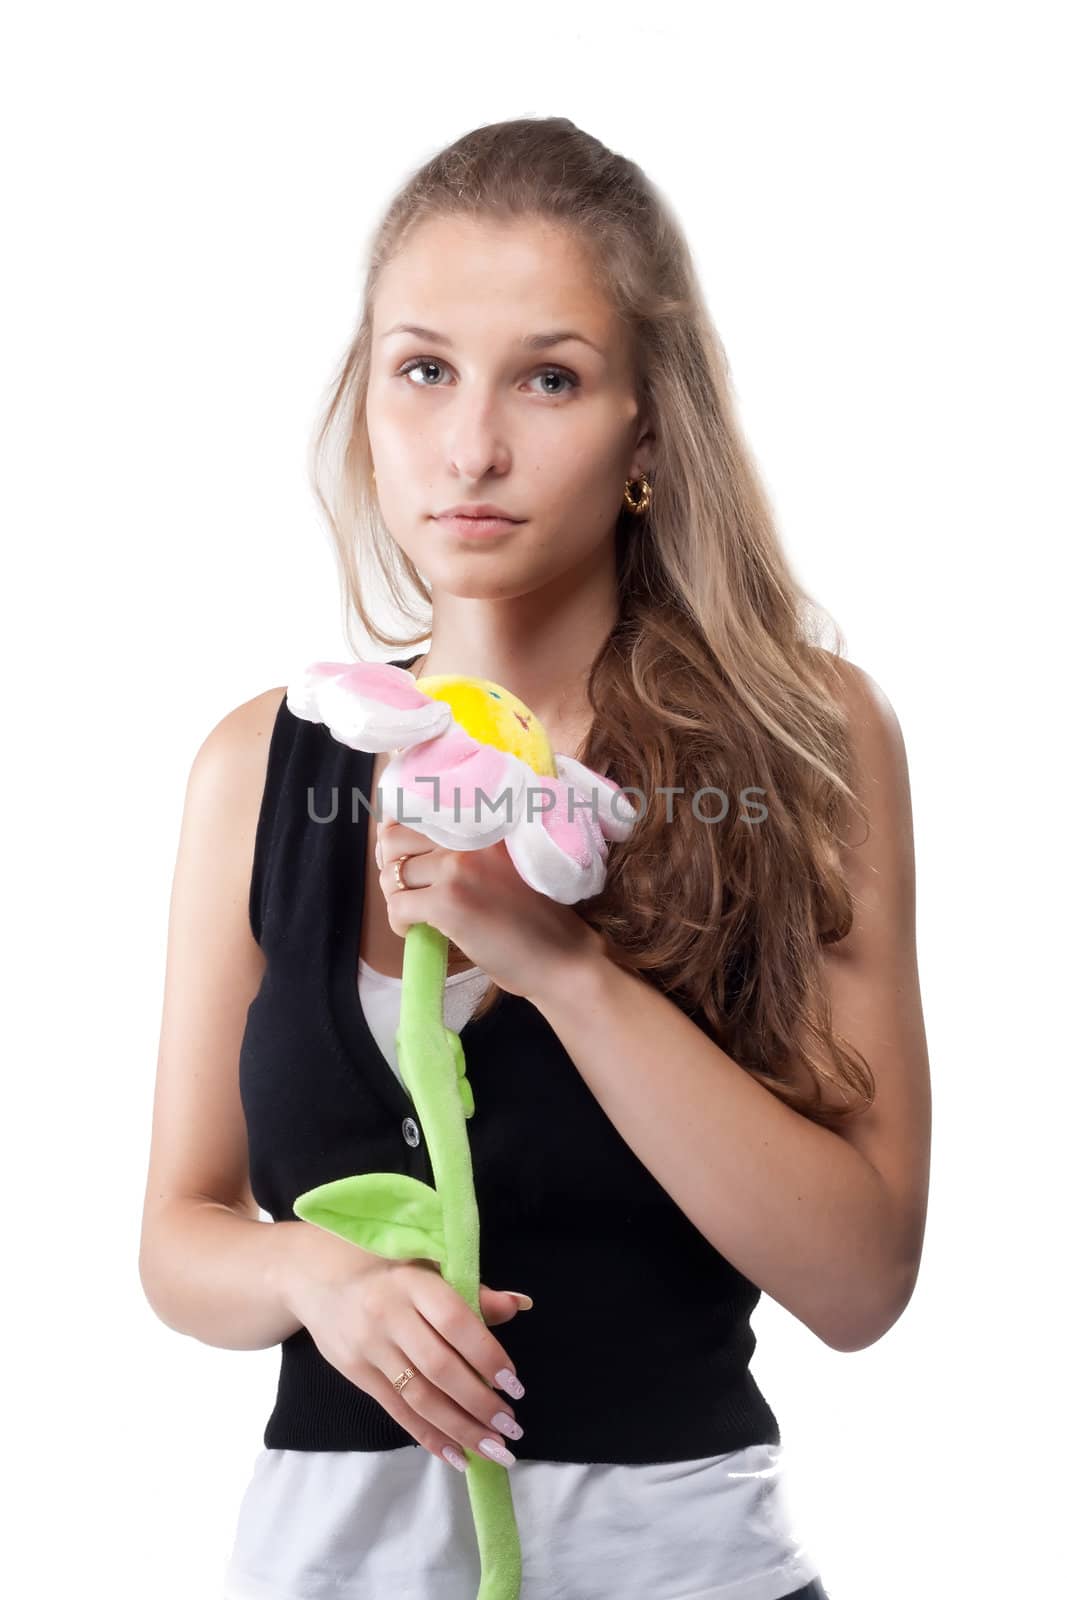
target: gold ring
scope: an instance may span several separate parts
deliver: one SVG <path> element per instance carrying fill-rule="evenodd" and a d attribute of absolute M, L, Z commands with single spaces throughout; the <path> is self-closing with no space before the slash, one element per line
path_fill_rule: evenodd
<path fill-rule="evenodd" d="M 414 1375 L 414 1369 L 410 1366 L 405 1368 L 402 1374 L 391 1380 L 393 1387 L 399 1392 L 404 1388 L 406 1384 Z"/>
<path fill-rule="evenodd" d="M 402 855 L 395 860 L 393 864 L 394 876 L 397 887 L 402 890 L 407 890 L 411 887 L 404 880 L 402 870 L 403 863 L 410 858 L 410 853 Z"/>

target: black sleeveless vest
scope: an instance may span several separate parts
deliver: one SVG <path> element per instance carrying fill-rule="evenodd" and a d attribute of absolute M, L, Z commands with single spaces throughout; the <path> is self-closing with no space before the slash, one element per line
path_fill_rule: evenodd
<path fill-rule="evenodd" d="M 527 1390 L 516 1411 L 525 1433 L 516 1453 L 531 1460 L 633 1464 L 690 1460 L 780 1438 L 776 1419 L 748 1370 L 755 1343 L 749 1319 L 761 1293 L 706 1240 L 622 1139 L 542 1014 L 525 998 L 504 993 L 497 1009 L 461 1032 L 476 1112 L 467 1123 L 480 1216 L 482 1283 L 528 1292 L 535 1306 L 494 1330 Z M 360 1009 L 357 984 L 367 817 L 374 757 L 339 744 L 325 726 L 294 717 L 282 698 L 273 729 L 251 873 L 249 909 L 252 930 L 267 959 L 261 986 L 248 1010 L 239 1067 L 253 1195 L 275 1221 L 294 1218 L 293 1199 L 323 1182 L 364 1172 L 397 1171 L 434 1183 L 412 1100 L 379 1050 Z M 276 1400 L 262 1439 L 267 1448 L 374 1451 L 414 1444 L 411 1437 L 376 1400 L 331 1366 L 303 1327 L 282 1343 Z"/>

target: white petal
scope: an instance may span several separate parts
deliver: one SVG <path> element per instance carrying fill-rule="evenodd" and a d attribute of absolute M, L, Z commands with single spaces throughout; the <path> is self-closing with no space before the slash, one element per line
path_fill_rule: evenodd
<path fill-rule="evenodd" d="M 384 769 L 379 780 L 383 816 L 411 827 L 440 846 L 458 850 L 484 848 L 508 836 L 522 814 L 526 784 L 533 775 L 526 764 L 510 754 L 474 740 L 457 723 L 436 739 L 397 755 Z"/>
<path fill-rule="evenodd" d="M 572 904 L 601 893 L 606 879 L 606 845 L 591 817 L 580 824 L 584 846 L 577 852 L 561 848 L 540 819 L 528 821 L 525 816 L 506 840 L 506 847 L 520 876 L 532 887 L 561 904 Z"/>
<path fill-rule="evenodd" d="M 559 778 L 579 791 L 584 799 L 593 801 L 595 808 L 586 813 L 598 822 L 604 838 L 613 841 L 621 841 L 629 837 L 639 817 L 636 809 L 625 793 L 609 780 L 573 758 L 557 753 L 555 761 Z"/>
<path fill-rule="evenodd" d="M 451 708 L 446 702 L 432 699 L 419 689 L 413 673 L 386 663 L 313 663 L 299 674 L 286 694 L 290 711 L 311 721 L 325 723 L 333 737 L 350 748 L 374 753 L 407 748 L 443 733 L 453 720 Z"/>

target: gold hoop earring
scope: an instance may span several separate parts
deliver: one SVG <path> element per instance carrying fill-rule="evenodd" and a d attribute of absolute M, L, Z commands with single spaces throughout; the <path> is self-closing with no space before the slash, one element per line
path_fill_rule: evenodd
<path fill-rule="evenodd" d="M 624 486 L 623 501 L 624 508 L 634 514 L 642 514 L 646 512 L 651 502 L 652 494 L 652 486 L 646 474 L 642 473 L 638 480 L 627 480 Z M 631 486 L 632 481 L 640 484 L 641 494 L 639 499 L 635 500 L 632 493 Z"/>

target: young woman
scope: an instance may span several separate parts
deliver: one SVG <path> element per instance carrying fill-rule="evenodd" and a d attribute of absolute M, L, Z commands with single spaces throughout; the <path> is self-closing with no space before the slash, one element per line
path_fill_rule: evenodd
<path fill-rule="evenodd" d="M 371 638 L 414 673 L 464 673 L 501 682 L 537 714 L 556 748 L 627 786 L 642 815 L 629 840 L 610 846 L 606 888 L 595 900 L 564 907 L 528 889 L 502 846 L 450 853 L 403 823 L 380 827 L 348 791 L 372 798 L 387 756 L 362 756 L 289 710 L 280 686 L 235 709 L 211 731 L 193 762 L 176 871 L 140 1272 L 151 1305 L 170 1326 L 224 1348 L 283 1346 L 277 1398 L 243 1502 L 226 1582 L 229 1600 L 473 1599 L 479 1572 L 462 1452 L 480 1450 L 510 1468 L 528 1600 L 761 1600 L 824 1595 L 814 1563 L 790 1530 L 777 1421 L 750 1374 L 752 1308 L 766 1291 L 837 1351 L 868 1347 L 900 1317 L 916 1282 L 925 1222 L 931 1106 L 915 947 L 912 834 L 906 758 L 895 714 L 871 678 L 817 641 L 813 607 L 790 572 L 732 406 L 727 367 L 677 222 L 641 170 L 562 118 L 480 127 L 427 163 L 395 198 L 373 241 L 361 319 L 319 431 L 319 492 L 334 534 L 347 600 Z M 293 1217 L 292 1200 L 310 1186 L 363 1169 L 431 1174 L 393 1049 L 405 929 L 426 920 L 452 940 L 445 1020 L 461 1031 L 477 1109 L 469 1130 L 482 1223 L 481 1321 L 427 1261 L 389 1262 Z M 379 622 L 365 586 L 372 572 L 402 617 L 399 633 Z M 319 823 L 330 789 L 341 792 L 340 819 Z"/>

